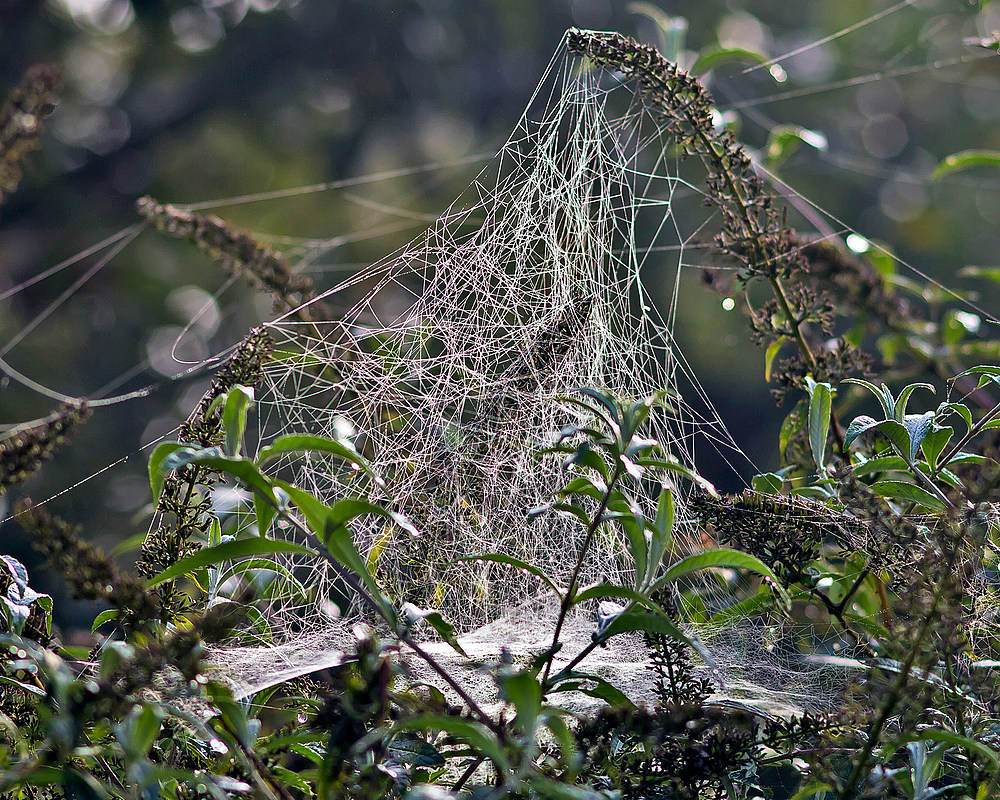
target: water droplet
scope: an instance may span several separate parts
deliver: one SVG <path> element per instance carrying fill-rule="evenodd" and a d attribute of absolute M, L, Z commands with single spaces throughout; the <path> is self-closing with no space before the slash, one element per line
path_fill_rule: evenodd
<path fill-rule="evenodd" d="M 214 751 L 221 754 L 225 754 L 229 752 L 229 749 L 226 744 L 217 738 L 212 738 L 209 743 L 210 748 Z"/>

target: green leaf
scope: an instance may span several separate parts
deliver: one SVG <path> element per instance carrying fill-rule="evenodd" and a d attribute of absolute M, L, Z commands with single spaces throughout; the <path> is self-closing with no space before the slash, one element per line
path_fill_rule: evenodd
<path fill-rule="evenodd" d="M 44 613 L 46 634 L 51 635 L 52 616 L 53 606 L 53 601 L 50 595 L 46 594 L 36 593 L 34 601 L 37 605 L 43 609 Z"/>
<path fill-rule="evenodd" d="M 388 619 L 394 620 L 396 616 L 394 608 L 384 595 L 356 548 L 348 523 L 356 517 L 371 514 L 390 518 L 408 532 L 415 533 L 415 529 L 404 516 L 387 510 L 366 500 L 357 498 L 345 498 L 329 506 L 308 492 L 284 481 L 275 483 L 287 492 L 291 500 L 303 514 L 309 527 L 332 558 L 359 578 L 366 589 Z"/>
<path fill-rule="evenodd" d="M 247 414 L 254 402 L 254 391 L 252 387 L 237 385 L 227 392 L 223 410 L 223 426 L 225 433 L 225 453 L 234 457 L 239 456 L 246 427 Z"/>
<path fill-rule="evenodd" d="M 937 179 L 949 173 L 978 166 L 989 166 L 996 167 L 1000 166 L 1000 151 L 969 149 L 949 155 L 940 162 L 931 173 L 931 179 Z"/>
<path fill-rule="evenodd" d="M 886 436 L 900 455 L 907 457 L 911 451 L 911 443 L 909 431 L 903 424 L 892 419 L 876 420 L 866 415 L 862 415 L 855 418 L 849 426 L 844 438 L 845 447 L 848 447 L 863 434 L 874 429 Z"/>
<path fill-rule="evenodd" d="M 617 491 L 611 491 L 607 505 L 612 514 L 605 513 L 603 520 L 615 519 L 628 538 L 629 546 L 629 551 L 632 556 L 637 582 L 645 575 L 647 567 L 648 547 L 646 539 L 646 521 L 641 509 L 634 500 Z"/>
<path fill-rule="evenodd" d="M 834 790 L 834 787 L 829 783 L 814 778 L 810 780 L 789 799 L 792 800 L 827 800 Z"/>
<path fill-rule="evenodd" d="M 613 707 L 621 708 L 634 709 L 635 705 L 626 694 L 600 676 L 573 671 L 567 673 L 559 673 L 559 681 L 550 691 L 557 692 L 563 692 L 578 691 L 592 697 L 603 700 Z"/>
<path fill-rule="evenodd" d="M 717 47 L 701 53 L 689 71 L 693 75 L 699 76 L 719 65 L 728 61 L 747 61 L 757 64 L 764 64 L 767 60 L 766 56 L 756 51 L 743 48 Z"/>
<path fill-rule="evenodd" d="M 857 475 L 862 475 L 873 474 L 881 472 L 898 471 L 908 471 L 909 467 L 905 459 L 899 456 L 883 456 L 869 459 L 853 467 L 853 472 Z"/>
<path fill-rule="evenodd" d="M 249 458 L 220 455 L 217 448 L 189 449 L 172 452 L 163 464 L 174 469 L 191 464 L 233 476 L 262 497 L 265 501 L 278 505 L 273 493 L 273 487 L 270 481 Z"/>
<path fill-rule="evenodd" d="M 255 736 L 255 728 L 251 723 L 244 705 L 234 700 L 229 688 L 217 682 L 209 681 L 203 689 L 218 713 L 218 717 L 225 731 L 233 736 L 246 751 L 250 751 L 254 748 Z"/>
<path fill-rule="evenodd" d="M 764 362 L 765 364 L 765 381 L 770 383 L 773 365 L 776 358 L 784 343 L 789 340 L 789 337 L 781 336 L 769 344 L 766 349 Z"/>
<path fill-rule="evenodd" d="M 545 776 L 537 772 L 530 772 L 525 779 L 531 791 L 530 797 L 537 797 L 543 800 L 607 800 L 609 794 L 603 791 L 583 785 L 577 785 Z"/>
<path fill-rule="evenodd" d="M 422 714 L 400 720 L 391 726 L 390 731 L 396 733 L 403 731 L 411 731 L 423 733 L 429 730 L 443 731 L 458 740 L 466 743 L 477 753 L 491 760 L 501 774 L 506 773 L 510 767 L 509 760 L 502 745 L 493 732 L 481 723 L 459 717 L 440 714 Z"/>
<path fill-rule="evenodd" d="M 643 457 L 636 459 L 637 463 L 648 469 L 659 469 L 677 474 L 691 481 L 702 490 L 708 493 L 713 497 L 719 497 L 718 493 L 714 485 L 695 471 L 679 462 L 673 455 L 668 455 L 659 458 Z"/>
<path fill-rule="evenodd" d="M 992 382 L 1000 385 L 1000 367 L 989 365 L 979 365 L 966 370 L 958 374 L 951 380 L 955 381 L 962 377 L 975 374 L 982 376 L 979 385 L 981 388 L 987 382 Z"/>
<path fill-rule="evenodd" d="M 764 494 L 779 494 L 783 485 L 784 481 L 783 477 L 777 473 L 772 472 L 755 475 L 752 479 L 752 487 L 754 491 Z"/>
<path fill-rule="evenodd" d="M 269 539 L 253 538 L 227 542 L 211 547 L 203 548 L 192 554 L 179 560 L 149 580 L 146 585 L 147 590 L 174 578 L 204 567 L 215 566 L 222 562 L 253 556 L 283 553 L 290 553 L 314 557 L 318 555 L 315 550 L 290 542 Z"/>
<path fill-rule="evenodd" d="M 509 565 L 537 578 L 549 588 L 561 599 L 563 595 L 558 585 L 541 569 L 523 560 L 497 553 L 489 553 L 473 556 L 459 557 L 448 563 L 485 561 Z"/>
<path fill-rule="evenodd" d="M 29 579 L 27 570 L 21 562 L 12 556 L 6 555 L 0 555 L 0 561 L 13 583 L 20 591 L 19 596 L 28 588 L 28 584 Z"/>
<path fill-rule="evenodd" d="M 269 534 L 272 524 L 278 512 L 278 508 L 277 503 L 272 503 L 266 498 L 255 492 L 253 495 L 253 504 L 257 528 L 258 536 L 265 537 Z M 278 501 L 277 493 L 271 495 Z"/>
<path fill-rule="evenodd" d="M 670 567 L 667 571 L 650 589 L 651 594 L 667 584 L 688 574 L 708 568 L 722 568 L 745 569 L 763 576 L 771 581 L 773 589 L 779 597 L 783 606 L 787 609 L 791 604 L 790 597 L 770 567 L 754 556 L 740 551 L 724 548 L 719 548 L 693 554 L 682 559 Z"/>
<path fill-rule="evenodd" d="M 392 738 L 387 748 L 389 756 L 394 761 L 420 767 L 442 766 L 446 763 L 444 758 L 435 747 L 420 737 L 408 732 L 402 732 Z M 306 794 L 311 794 L 306 783 L 307 789 Z"/>
<path fill-rule="evenodd" d="M 158 707 L 152 704 L 140 704 L 133 707 L 123 721 L 115 726 L 115 735 L 126 754 L 133 761 L 146 756 L 159 735 L 161 728 L 163 716 Z"/>
<path fill-rule="evenodd" d="M 930 471 L 933 473 L 937 471 L 937 462 L 940 455 L 954 434 L 954 429 L 947 426 L 935 427 L 926 434 L 921 445 L 922 450 Z"/>
<path fill-rule="evenodd" d="M 985 758 L 996 766 L 1000 768 L 1000 754 L 992 748 L 976 740 L 945 729 L 935 728 L 924 728 L 920 732 L 916 740 L 929 740 L 947 743 L 957 747 L 977 753 Z"/>
<path fill-rule="evenodd" d="M 809 395 L 809 405 L 808 420 L 810 445 L 814 461 L 818 471 L 822 473 L 825 467 L 825 453 L 831 416 L 833 391 L 830 383 L 817 383 L 810 376 L 806 376 L 806 383 Z"/>
<path fill-rule="evenodd" d="M 939 406 L 938 411 L 939 415 L 944 416 L 946 412 L 952 412 L 956 413 L 962 418 L 966 425 L 967 430 L 971 429 L 973 425 L 972 413 L 966 405 L 961 403 L 947 402 L 949 403 L 943 403 Z"/>
<path fill-rule="evenodd" d="M 46 697 L 46 692 L 37 686 L 4 676 L 0 674 L 0 685 L 10 686 L 21 691 L 29 693 L 42 698 Z"/>
<path fill-rule="evenodd" d="M 648 549 L 645 574 L 640 577 L 639 585 L 644 588 L 654 579 L 666 552 L 670 549 L 673 539 L 673 530 L 675 518 L 675 511 L 672 491 L 668 485 L 662 485 L 660 493 L 655 517 L 650 526 L 651 534 Z"/>
<path fill-rule="evenodd" d="M 868 614 L 858 614 L 845 611 L 843 617 L 857 625 L 872 637 L 876 641 L 881 641 L 885 639 L 889 636 L 888 630 L 878 622 L 876 618 Z"/>
<path fill-rule="evenodd" d="M 624 610 L 611 619 L 598 636 L 601 641 L 605 641 L 619 634 L 637 631 L 666 635 L 695 649 L 708 665 L 715 666 L 715 661 L 702 643 L 682 630 L 672 619 L 663 612 L 657 613 L 645 610 L 632 608 Z M 556 678 L 562 678 L 561 674 Z"/>
<path fill-rule="evenodd" d="M 635 440 L 637 431 L 646 421 L 659 398 L 655 396 L 650 396 L 627 407 L 622 407 L 620 412 L 622 421 L 620 446 L 623 452 Z M 656 445 L 655 440 L 644 440 L 644 444 Z"/>
<path fill-rule="evenodd" d="M 309 434 L 288 434 L 276 438 L 272 444 L 262 449 L 256 459 L 257 465 L 262 467 L 268 463 L 287 454 L 310 452 L 318 452 L 334 455 L 370 476 L 377 485 L 384 486 L 384 481 L 374 471 L 367 461 L 350 442 Z"/>
<path fill-rule="evenodd" d="M 267 559 L 248 559 L 236 563 L 226 573 L 223 580 L 234 574 L 243 574 L 251 570 L 264 570 L 275 573 L 276 578 L 289 586 L 296 597 L 304 598 L 308 596 L 306 588 L 287 567 L 275 561 Z"/>
<path fill-rule="evenodd" d="M 153 451 L 148 464 L 148 471 L 153 500 L 158 502 L 166 473 L 174 468 L 168 464 L 168 457 L 179 451 L 185 450 L 194 452 L 198 449 L 181 442 L 168 441 L 160 443 Z"/>
<path fill-rule="evenodd" d="M 879 495 L 890 499 L 908 502 L 915 502 L 926 507 L 939 510 L 945 510 L 946 506 L 939 498 L 925 489 L 914 484 L 895 480 L 881 480 L 874 483 L 871 488 Z"/>
<path fill-rule="evenodd" d="M 621 585 L 601 582 L 589 585 L 580 590 L 573 598 L 573 606 L 593 599 L 613 597 L 630 600 L 648 608 L 655 613 L 665 613 L 647 594 Z"/>
<path fill-rule="evenodd" d="M 569 514 L 577 518 L 583 527 L 589 527 L 591 520 L 588 511 L 577 505 L 569 503 L 557 503 L 550 506 L 551 510 Z"/>
<path fill-rule="evenodd" d="M 765 149 L 765 164 L 770 169 L 776 169 L 804 143 L 809 146 L 824 152 L 828 149 L 828 140 L 822 133 L 794 125 L 776 125 L 770 131 Z"/>
<path fill-rule="evenodd" d="M 807 416 L 808 402 L 806 398 L 802 398 L 796 405 L 783 422 L 779 434 L 779 454 L 783 459 L 789 443 L 792 438 L 803 426 L 806 422 Z"/>
<path fill-rule="evenodd" d="M 917 415 L 906 415 L 903 419 L 903 424 L 907 431 L 910 440 L 909 455 L 910 462 L 915 461 L 924 440 L 931 431 L 933 426 L 933 420 L 935 415 L 935 411 L 928 411 L 923 414 Z"/>
<path fill-rule="evenodd" d="M 520 730 L 530 735 L 537 730 L 542 707 L 543 691 L 538 679 L 530 671 L 504 671 L 496 676 L 503 696 L 514 705 L 516 712 L 515 723 Z"/>
<path fill-rule="evenodd" d="M 418 621 L 425 621 L 440 635 L 443 640 L 464 657 L 468 657 L 457 640 L 454 626 L 441 615 L 440 611 L 423 609 L 407 601 L 401 608 L 410 625 Z"/>
<path fill-rule="evenodd" d="M 853 384 L 865 387 L 878 399 L 885 413 L 887 419 L 892 419 L 894 416 L 896 403 L 890 391 L 886 385 L 876 386 L 867 380 L 854 378 L 848 378 L 841 381 L 844 383 Z"/>
<path fill-rule="evenodd" d="M 68 762 L 63 765 L 60 778 L 57 782 L 65 797 L 69 800 L 110 800 L 111 795 L 103 784 L 92 774 L 73 767 Z"/>
<path fill-rule="evenodd" d="M 604 422 L 612 433 L 617 436 L 621 429 L 621 419 L 618 404 L 608 395 L 597 390 L 586 387 L 576 387 L 575 390 L 596 402 L 590 402 L 569 396 L 565 397 L 564 401 L 577 405 Z"/>
<path fill-rule="evenodd" d="M 109 609 L 102 612 L 96 616 L 92 624 L 91 629 L 92 632 L 96 631 L 103 624 L 117 618 L 118 614 L 118 609 Z"/>
<path fill-rule="evenodd" d="M 920 382 L 907 385 L 901 392 L 894 405 L 893 413 L 892 417 L 898 421 L 903 422 L 906 416 L 906 408 L 909 398 L 913 391 L 919 388 L 923 388 L 929 390 L 932 394 L 936 392 L 932 384 Z"/>
<path fill-rule="evenodd" d="M 1000 283 L 1000 267 L 967 266 L 960 269 L 957 274 L 961 277 L 973 277 L 980 278 Z"/>
<path fill-rule="evenodd" d="M 568 481 L 559 491 L 558 494 L 564 497 L 576 494 L 587 496 L 599 501 L 602 497 L 607 488 L 603 482 L 595 481 L 588 477 L 584 476 L 576 476 Z"/>

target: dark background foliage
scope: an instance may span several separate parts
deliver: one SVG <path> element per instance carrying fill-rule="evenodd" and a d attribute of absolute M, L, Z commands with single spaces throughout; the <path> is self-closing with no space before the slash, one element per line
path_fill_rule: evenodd
<path fill-rule="evenodd" d="M 34 62 L 62 64 L 67 90 L 20 188 L 0 212 L 0 295 L 135 222 L 134 201 L 147 192 L 165 202 L 195 202 L 338 180 L 495 151 L 510 131 L 568 26 L 616 29 L 655 42 L 659 33 L 647 17 L 611 0 L 423 0 L 298 0 L 175 0 L 0 0 L 0 88 L 7 89 Z M 888 242 L 903 259 L 956 289 L 976 286 L 955 274 L 965 264 L 994 264 L 1000 185 L 989 173 L 960 173 L 935 184 L 927 179 L 935 163 L 949 153 L 972 147 L 999 147 L 1000 92 L 996 55 L 962 41 L 1000 28 L 1000 3 L 929 0 L 900 8 L 886 17 L 783 62 L 788 80 L 778 83 L 763 69 L 744 74 L 744 64 L 727 65 L 712 76 L 711 88 L 721 108 L 736 110 L 742 140 L 761 148 L 775 125 L 786 122 L 822 132 L 830 142 L 826 153 L 803 147 L 781 167 L 781 177 L 839 221 L 873 239 Z M 40 501 L 88 479 L 51 502 L 53 509 L 84 524 L 88 534 L 110 547 L 145 529 L 148 498 L 143 445 L 176 426 L 194 407 L 209 378 L 203 370 L 179 381 L 167 378 L 186 369 L 169 356 L 179 330 L 226 282 L 197 251 L 146 232 L 88 280 L 73 288 L 98 261 L 93 257 L 0 300 L 0 351 L 11 366 L 63 394 L 96 398 L 158 383 L 150 397 L 98 410 L 67 450 L 22 490 Z M 721 311 L 718 296 L 697 289 L 698 271 L 692 268 L 678 325 L 680 343 L 740 442 L 760 469 L 776 465 L 775 434 L 781 418 L 762 381 L 762 354 L 746 342 L 744 318 Z M 321 193 L 219 209 L 226 218 L 269 238 L 322 239 L 372 230 L 399 219 L 375 210 L 373 203 L 434 216 L 470 181 L 476 163 L 360 186 L 353 193 Z M 720 41 L 776 56 L 816 42 L 890 6 L 870 0 L 790 3 L 773 0 L 688 0 L 659 4 L 665 13 L 688 19 L 687 48 L 697 50 Z M 269 311 L 269 302 L 239 285 L 227 288 L 175 357 L 195 363 L 235 343 Z M 400 245 L 420 229 L 414 226 L 330 247 L 310 268 L 320 288 Z M 4 378 L 0 384 L 0 423 L 15 423 L 47 414 L 55 402 Z M 701 470 L 724 488 L 738 488 L 753 471 L 743 460 L 732 471 L 707 450 Z M 15 525 L 3 522 L 0 538 L 18 558 L 28 555 Z M 37 322 L 14 347 L 6 345 Z"/>

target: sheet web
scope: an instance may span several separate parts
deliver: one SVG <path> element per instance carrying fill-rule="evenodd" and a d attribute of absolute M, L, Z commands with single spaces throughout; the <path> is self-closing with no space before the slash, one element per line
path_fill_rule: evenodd
<path fill-rule="evenodd" d="M 273 433 L 306 432 L 349 437 L 386 482 L 371 498 L 410 518 L 421 534 L 416 537 L 375 517 L 354 526 L 356 543 L 376 576 L 397 599 L 440 610 L 460 629 L 465 648 L 478 659 L 497 658 L 502 647 L 521 657 L 550 645 L 556 610 L 533 577 L 498 563 L 454 560 L 496 551 L 530 562 L 565 584 L 575 563 L 583 532 L 575 519 L 550 512 L 531 516 L 567 480 L 559 456 L 538 454 L 567 424 L 590 422 L 562 398 L 580 386 L 596 387 L 628 399 L 666 392 L 669 399 L 652 414 L 647 432 L 682 463 L 693 466 L 695 432 L 733 441 L 708 404 L 690 405 L 674 395 L 685 366 L 671 334 L 682 269 L 711 214 L 671 153 L 671 143 L 628 86 L 602 70 L 589 68 L 561 47 L 508 144 L 459 199 L 419 238 L 351 279 L 365 294 L 342 319 L 306 323 L 284 320 L 269 326 L 281 357 L 267 367 L 260 407 L 262 429 Z M 758 619 L 741 622 L 739 635 L 699 632 L 714 654 L 716 678 L 729 695 L 795 711 L 822 705 L 832 699 L 841 678 L 799 659 L 794 646 L 775 648 L 776 622 Z M 285 645 L 218 651 L 215 658 L 233 678 L 240 694 L 335 660 L 359 614 L 323 566 L 293 564 L 318 598 L 332 597 L 341 607 L 339 618 L 304 608 L 292 597 L 271 609 L 273 623 L 297 631 Z M 650 699 L 646 646 L 636 637 L 623 636 L 582 663 L 607 675 L 635 699 Z M 325 458 L 312 456 L 277 467 L 328 502 L 357 492 L 358 473 Z M 627 548 L 611 526 L 604 526 L 588 554 L 584 580 L 632 583 Z M 596 610 L 582 609 L 561 636 L 567 658 L 591 640 Z M 495 691 L 486 679 L 441 648 L 438 657 L 463 673 L 474 694 Z M 697 527 L 683 522 L 677 533 L 675 558 L 701 545 Z M 724 605 L 725 581 L 714 575 L 699 589 L 710 607 Z M 686 486 L 674 485 L 682 521 Z M 657 476 L 644 500 L 650 503 L 663 476 Z M 696 376 L 687 374 L 684 384 L 698 387 Z M 751 649 L 759 667 L 747 670 Z"/>

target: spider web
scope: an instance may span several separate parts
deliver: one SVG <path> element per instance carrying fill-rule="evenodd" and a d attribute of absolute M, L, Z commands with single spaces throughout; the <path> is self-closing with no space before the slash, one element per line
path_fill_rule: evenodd
<path fill-rule="evenodd" d="M 457 627 L 466 650 L 485 660 L 500 658 L 501 648 L 523 657 L 551 645 L 556 609 L 532 574 L 474 556 L 496 552 L 535 565 L 565 586 L 585 533 L 575 517 L 539 512 L 568 478 L 560 455 L 544 453 L 566 426 L 594 423 L 565 398 L 577 387 L 596 387 L 625 399 L 664 394 L 646 430 L 680 463 L 693 469 L 695 432 L 732 443 L 729 433 L 702 397 L 693 405 L 681 399 L 677 386 L 699 387 L 671 336 L 681 272 L 710 215 L 671 149 L 672 144 L 629 87 L 603 70 L 588 68 L 562 48 L 557 52 L 530 105 L 507 143 L 462 196 L 418 238 L 329 293 L 364 286 L 363 298 L 340 319 L 316 323 L 285 320 L 269 325 L 280 355 L 266 370 L 260 416 L 262 444 L 281 433 L 302 432 L 350 438 L 385 482 L 371 498 L 407 516 L 419 531 L 418 537 L 381 519 L 360 520 L 353 530 L 356 544 L 377 579 L 398 599 L 442 611 Z M 289 596 L 271 608 L 272 624 L 297 631 L 281 646 L 219 650 L 214 658 L 242 694 L 339 660 L 360 612 L 324 566 L 296 564 L 315 596 L 333 598 L 340 610 L 325 616 Z M 704 628 L 699 632 L 713 653 L 709 665 L 729 699 L 754 697 L 784 711 L 818 707 L 834 697 L 842 678 L 800 661 L 794 648 L 757 647 L 755 681 L 746 676 L 747 648 L 778 623 L 747 620 L 738 639 Z M 641 701 L 653 691 L 645 646 L 638 636 L 622 636 L 583 662 Z M 327 502 L 357 494 L 360 473 L 328 458 L 313 455 L 278 467 Z M 602 526 L 586 557 L 583 582 L 634 582 L 627 544 L 611 526 Z M 595 608 L 575 613 L 560 638 L 567 659 L 591 640 Z M 458 670 L 472 695 L 488 699 L 496 687 L 441 646 L 436 657 Z M 649 507 L 663 481 L 672 485 L 682 517 L 687 486 L 650 474 L 641 480 L 636 502 Z M 673 559 L 702 546 L 694 527 L 682 521 L 675 536 Z M 709 605 L 721 607 L 727 590 L 714 575 L 698 589 Z M 673 272 L 672 286 L 648 286 L 645 277 L 654 271 L 659 281 Z M 662 315 L 653 304 L 657 294 L 670 298 Z"/>
<path fill-rule="evenodd" d="M 458 624 L 465 649 L 484 661 L 499 657 L 502 645 L 516 655 L 539 651 L 551 644 L 554 607 L 539 600 L 539 585 L 527 575 L 493 564 L 450 564 L 456 556 L 498 551 L 521 557 L 564 581 L 579 547 L 579 526 L 551 513 L 529 519 L 527 510 L 545 503 L 566 478 L 557 456 L 537 456 L 566 423 L 585 421 L 563 398 L 576 386 L 596 386 L 633 398 L 666 388 L 682 391 L 652 417 L 650 431 L 682 464 L 693 465 L 695 440 L 741 453 L 673 340 L 682 270 L 698 265 L 715 221 L 701 204 L 699 165 L 678 163 L 667 140 L 616 76 L 587 70 L 560 47 L 510 140 L 471 186 L 419 239 L 330 290 L 331 299 L 362 296 L 345 315 L 313 325 L 282 321 L 271 326 L 282 357 L 270 366 L 260 401 L 261 445 L 281 433 L 304 431 L 351 438 L 387 481 L 373 498 L 411 517 L 422 534 L 416 539 L 393 527 L 372 523 L 356 529 L 358 543 L 381 581 L 399 597 L 442 610 Z M 844 675 L 798 654 L 828 651 L 839 643 L 806 641 L 808 630 L 765 615 L 695 630 L 713 658 L 721 697 L 789 711 L 825 707 L 836 700 Z M 315 563 L 292 564 L 314 600 L 271 586 L 277 598 L 267 613 L 275 639 L 248 648 L 215 649 L 214 656 L 240 694 L 337 662 L 339 650 L 350 649 L 358 613 L 336 581 Z M 945 58 L 908 65 L 901 50 L 872 73 L 725 102 L 768 132 L 777 125 L 758 109 L 785 100 L 914 75 L 945 76 L 945 70 L 995 57 L 991 51 L 962 49 L 957 38 Z M 7 291 L 0 300 L 101 251 L 101 259 L 2 348 L 4 357 L 140 234 L 135 225 Z M 648 696 L 646 647 L 624 635 L 580 665 L 606 675 L 638 700 Z M 313 457 L 280 465 L 280 472 L 328 500 L 359 492 L 356 475 L 336 463 Z M 586 566 L 583 579 L 631 581 L 630 566 L 621 542 L 605 529 Z M 922 188 L 929 182 L 924 170 L 816 152 L 840 174 L 869 173 Z M 346 240 L 381 237 L 409 223 L 399 221 L 289 250 L 304 271 L 320 272 L 322 255 Z M 825 237 L 852 233 L 849 226 L 785 185 L 786 200 Z M 352 180 L 189 205 L 190 210 L 327 191 L 388 176 Z M 913 5 L 905 1 L 743 72 L 762 70 Z M 697 590 L 711 613 L 732 602 L 733 578 L 716 572 Z M 564 654 L 589 642 L 597 615 L 586 607 L 564 629 Z M 437 656 L 485 698 L 496 687 L 442 647 Z M 219 359 L 196 354 L 183 361 L 183 347 L 197 316 L 174 338 L 173 363 L 193 373 Z M 702 544 L 684 516 L 685 484 L 676 485 L 681 521 L 675 558 Z M 4 366 L 7 377 L 57 401 L 72 399 Z M 90 395 L 103 398 L 149 365 L 141 364 Z M 154 386 L 92 404 L 133 404 Z M 996 185 L 960 176 L 952 182 L 994 193 Z M 129 459 L 128 454 L 58 494 L 65 494 Z M 647 504 L 660 483 L 652 479 L 636 499 Z M 927 279 L 917 268 L 885 252 L 904 270 Z M 996 318 L 964 300 L 962 306 L 993 323 Z M 333 620 L 326 596 L 340 606 Z"/>

